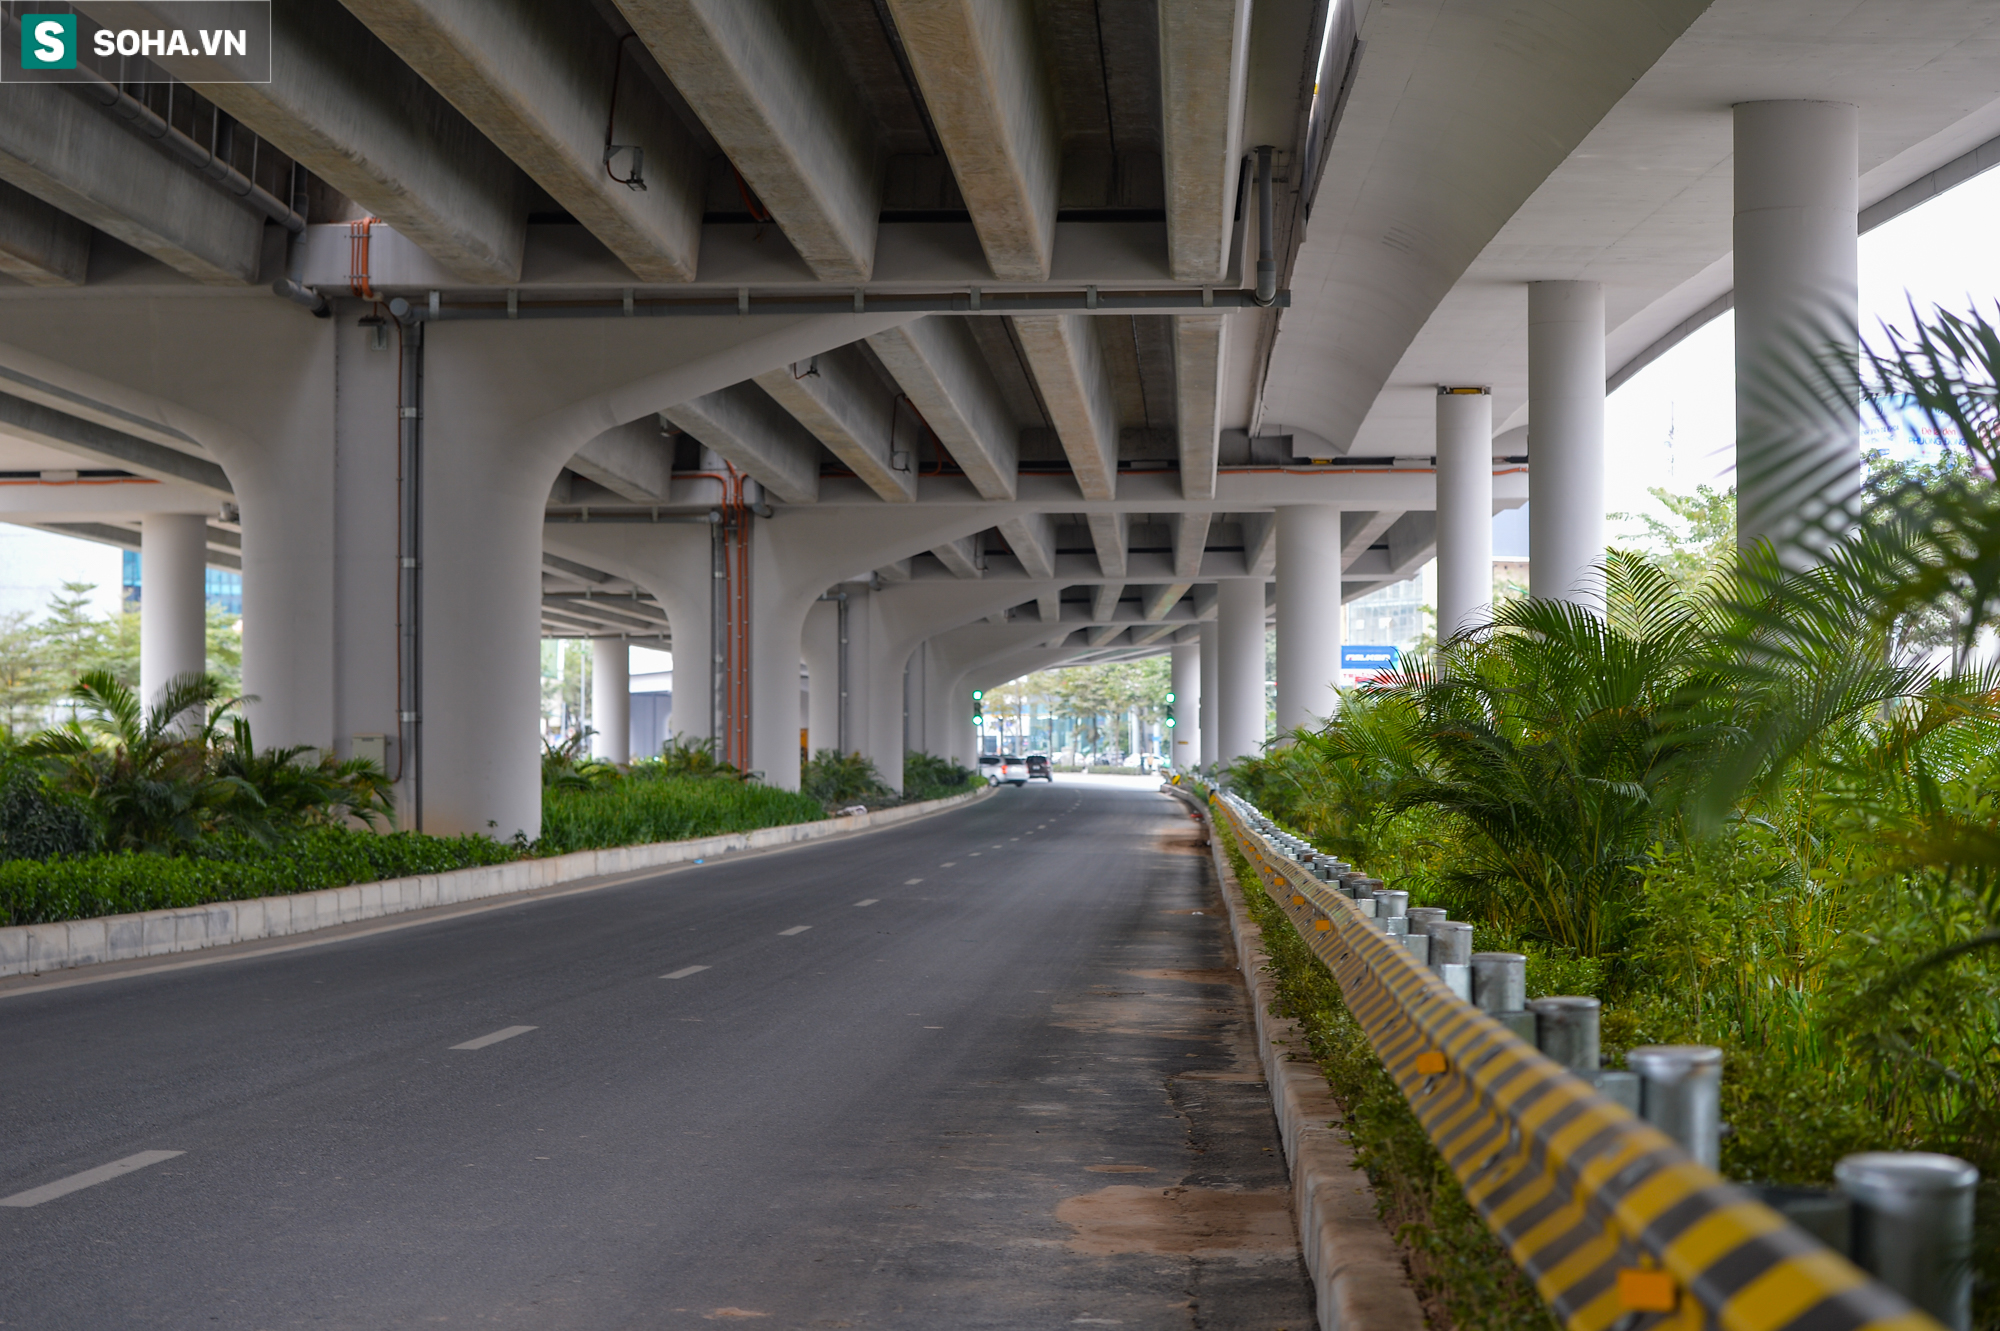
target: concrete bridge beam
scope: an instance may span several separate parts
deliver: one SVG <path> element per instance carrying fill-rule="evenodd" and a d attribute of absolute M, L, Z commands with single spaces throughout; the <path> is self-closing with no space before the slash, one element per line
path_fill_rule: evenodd
<path fill-rule="evenodd" d="M 813 6 L 788 0 L 617 0 L 618 6 L 815 277 L 831 282 L 866 282 L 873 272 L 884 158 L 873 126 Z"/>
<path fill-rule="evenodd" d="M 1093 318 L 1084 314 L 1020 315 L 1012 318 L 1025 361 L 1036 382 L 1084 499 L 1111 500 L 1116 494 L 1119 428 L 1120 422 L 1110 376 Z"/>
<path fill-rule="evenodd" d="M 868 341 L 910 402 L 984 500 L 1013 500 L 1018 488 L 1018 428 L 978 344 L 962 319 L 930 316 L 873 335 Z"/>
<path fill-rule="evenodd" d="M 271 77 L 267 82 L 224 82 L 244 75 L 227 57 L 176 57 L 195 89 L 366 210 L 408 238 L 465 282 L 504 284 L 519 280 L 526 230 L 528 193 L 523 173 L 472 123 L 346 8 L 333 3 L 274 5 Z M 170 28 L 182 22 L 171 0 L 79 5 L 121 25 L 140 7 Z M 184 171 L 197 189 L 209 188 Z"/>
<path fill-rule="evenodd" d="M 992 4 L 979 0 L 888 0 L 896 28 L 994 276 L 1003 281 L 1046 281 L 1052 264 L 1057 203 L 1062 164 L 1056 111 L 1037 41 L 1034 8 L 1024 4 Z"/>
<path fill-rule="evenodd" d="M 914 429 L 900 450 L 894 434 L 897 410 L 894 394 L 857 348 L 847 347 L 805 361 L 774 369 L 756 377 L 755 382 L 887 503 L 909 503 L 917 497 L 917 473 Z"/>
<path fill-rule="evenodd" d="M 263 257 L 264 217 L 223 194 L 75 92 L 60 86 L 15 82 L 0 87 L 0 179 L 71 218 L 94 227 L 201 283 L 232 286 L 256 280 Z M 75 228 L 58 224 L 24 202 L 10 209 L 18 254 L 13 266 L 50 275 L 49 264 L 82 280 L 86 255 L 77 255 Z"/>
<path fill-rule="evenodd" d="M 581 5 L 553 6 L 543 0 L 341 0 L 354 14 L 621 261 L 643 283 L 687 282 L 696 276 L 706 169 L 693 138 L 611 29 Z M 604 139 L 609 85 L 617 89 L 611 140 L 622 149 L 607 164 Z M 620 180 L 643 180 L 643 190 Z"/>

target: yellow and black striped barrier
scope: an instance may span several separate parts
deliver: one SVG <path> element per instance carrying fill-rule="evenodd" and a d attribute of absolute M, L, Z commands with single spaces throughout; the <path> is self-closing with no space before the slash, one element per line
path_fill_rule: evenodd
<path fill-rule="evenodd" d="M 1461 1000 L 1345 897 L 1270 846 L 1227 798 L 1210 798 L 1267 891 L 1334 975 L 1349 1008 L 1479 1214 L 1569 1331 L 1644 1331 L 1672 1326 L 1689 1331 L 1941 1331 L 1937 1322 L 1687 1154 L 1678 1143 L 1599 1093 L 1484 1013 Z"/>

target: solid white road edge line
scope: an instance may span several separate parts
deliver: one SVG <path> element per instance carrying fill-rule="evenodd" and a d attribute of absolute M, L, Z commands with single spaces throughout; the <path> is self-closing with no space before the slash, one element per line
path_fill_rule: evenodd
<path fill-rule="evenodd" d="M 449 1047 L 454 1050 L 477 1050 L 537 1029 L 535 1026 L 517 1025 L 507 1027 L 492 1033 Z"/>
<path fill-rule="evenodd" d="M 800 925 L 795 926 L 779 931 L 779 936 L 792 936 L 800 934 L 809 930 L 813 926 Z"/>
<path fill-rule="evenodd" d="M 691 965 L 658 977 L 667 980 L 680 980 L 710 969 L 707 965 Z"/>
<path fill-rule="evenodd" d="M 76 1191 L 100 1184 L 122 1175 L 186 1154 L 177 1150 L 153 1150 L 143 1152 L 31 1189 L 0 1199 L 0 1207 L 23 1208 L 32 1207 Z"/>

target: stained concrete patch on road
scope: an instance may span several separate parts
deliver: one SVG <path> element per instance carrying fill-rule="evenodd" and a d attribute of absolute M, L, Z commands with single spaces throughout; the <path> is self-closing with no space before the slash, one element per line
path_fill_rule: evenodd
<path fill-rule="evenodd" d="M 1074 1252 L 1096 1255 L 1128 1254 L 1229 1257 L 1245 1262 L 1298 1260 L 1288 1194 L 1284 1189 L 1246 1190 L 1191 1187 L 1152 1188 L 1133 1185 L 1111 1185 L 1097 1191 L 1067 1198 L 1056 1209 L 1056 1218 L 1075 1231 L 1066 1245 Z"/>

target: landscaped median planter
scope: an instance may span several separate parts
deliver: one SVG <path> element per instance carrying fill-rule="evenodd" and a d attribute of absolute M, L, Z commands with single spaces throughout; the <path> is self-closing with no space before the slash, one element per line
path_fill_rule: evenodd
<path fill-rule="evenodd" d="M 46 972 L 102 962 L 138 959 L 289 935 L 431 907 L 512 895 L 567 883 L 667 866 L 739 851 L 803 843 L 894 824 L 986 797 L 990 788 L 964 794 L 874 811 L 689 840 L 588 850 L 270 896 L 0 928 L 0 977 Z"/>

